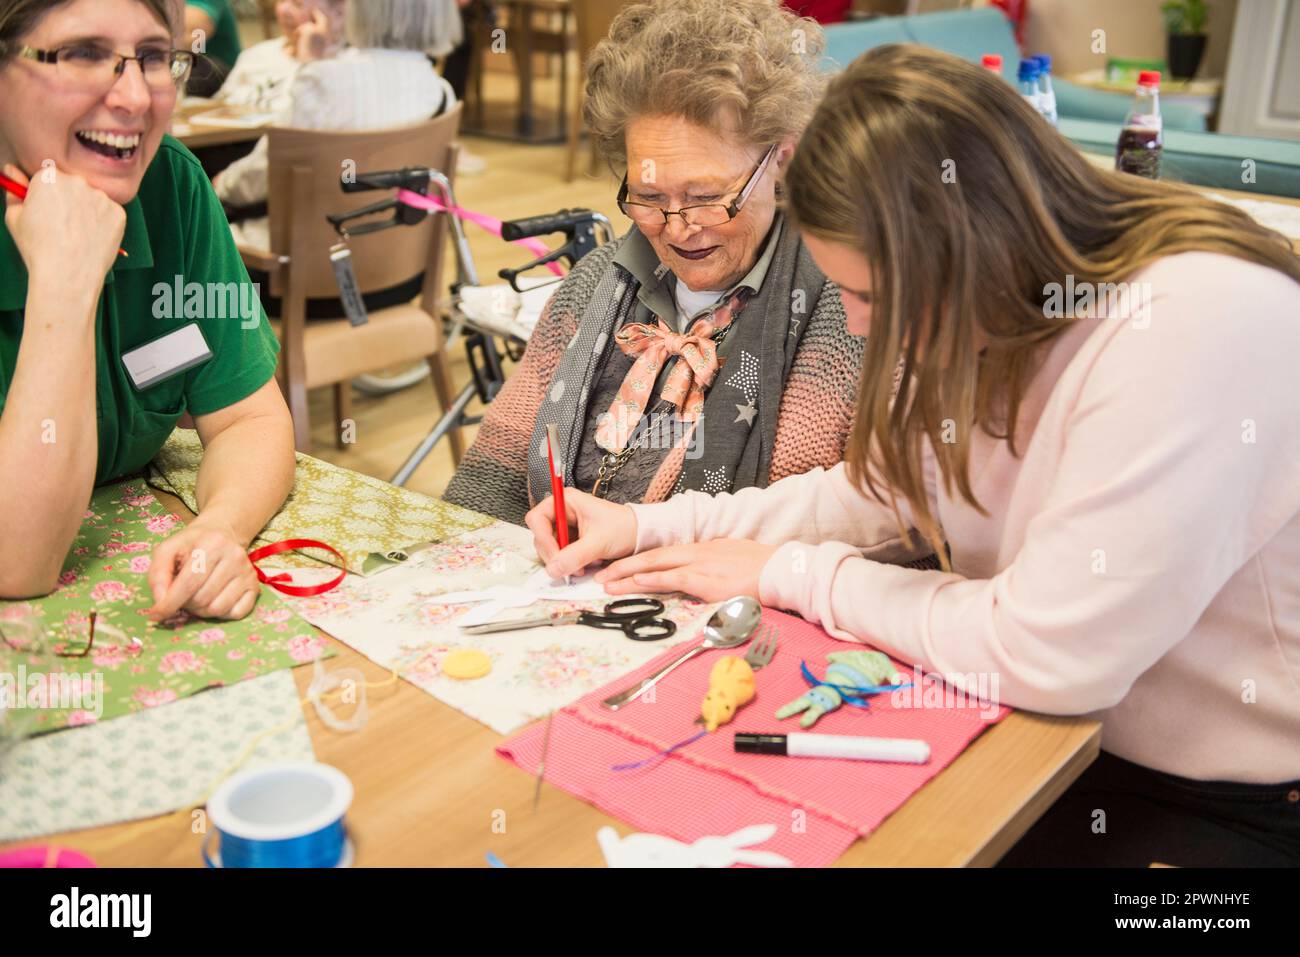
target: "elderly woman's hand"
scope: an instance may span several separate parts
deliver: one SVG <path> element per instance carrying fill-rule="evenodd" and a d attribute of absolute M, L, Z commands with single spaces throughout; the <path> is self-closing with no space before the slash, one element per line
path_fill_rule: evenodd
<path fill-rule="evenodd" d="M 607 592 L 612 595 L 654 592 L 682 592 L 710 602 L 746 595 L 758 598 L 761 572 L 778 547 L 748 540 L 719 539 L 705 542 L 667 546 L 649 550 L 615 562 L 595 575 L 595 581 L 605 584 Z"/>
<path fill-rule="evenodd" d="M 314 9 L 307 20 L 299 26 L 295 33 L 294 42 L 296 59 L 302 62 L 310 62 L 326 58 L 329 54 L 332 43 L 332 26 L 327 16 L 320 9 Z"/>
<path fill-rule="evenodd" d="M 37 174 L 30 182 L 19 168 L 10 164 L 4 167 L 6 176 L 29 188 L 27 198 L 21 201 L 6 192 L 5 222 L 34 283 L 49 280 L 67 290 L 67 284 L 83 280 L 92 284 L 97 293 L 115 260 L 125 231 L 126 217 L 124 208 L 77 175 L 50 168 Z"/>
<path fill-rule="evenodd" d="M 564 549 L 560 549 L 555 534 L 554 498 L 548 498 L 528 512 L 524 521 L 534 534 L 538 554 L 552 577 L 557 578 L 581 574 L 589 565 L 626 556 L 636 549 L 636 517 L 630 507 L 606 501 L 573 488 L 565 491 L 566 514 L 571 525 L 577 524 L 578 538 Z"/>

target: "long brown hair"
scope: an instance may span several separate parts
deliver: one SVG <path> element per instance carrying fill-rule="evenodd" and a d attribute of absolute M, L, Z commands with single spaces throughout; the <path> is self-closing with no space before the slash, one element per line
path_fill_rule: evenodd
<path fill-rule="evenodd" d="M 929 437 L 947 494 L 956 486 L 963 499 L 983 511 L 970 486 L 969 441 L 976 427 L 1015 446 L 1015 428 L 1020 402 L 1045 349 L 1072 321 L 1044 307 L 1049 284 L 1120 282 L 1161 257 L 1192 250 L 1222 253 L 1275 269 L 1300 282 L 1300 262 L 1283 236 L 1260 226 L 1240 210 L 1209 199 L 1191 188 L 1095 168 L 1001 78 L 949 54 L 911 45 L 884 45 L 861 56 L 831 82 L 785 175 L 790 212 L 797 227 L 819 238 L 853 247 L 872 265 L 872 317 L 863 360 L 855 424 L 846 451 L 847 474 L 863 489 L 896 509 L 899 496 L 909 503 L 920 531 L 944 558 L 937 526 L 928 504 L 921 465 L 923 439 Z"/>

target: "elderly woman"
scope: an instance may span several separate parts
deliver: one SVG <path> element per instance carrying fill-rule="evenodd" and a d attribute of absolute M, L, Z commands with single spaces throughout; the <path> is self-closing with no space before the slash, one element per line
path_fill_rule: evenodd
<path fill-rule="evenodd" d="M 311 22 L 300 27 L 300 35 L 322 38 L 317 44 L 300 40 L 296 55 L 310 60 L 296 71 L 279 122 L 297 128 L 324 130 L 360 130 L 399 127 L 425 120 L 452 108 L 457 102 L 449 84 L 436 73 L 427 55 L 446 53 L 460 40 L 460 23 L 454 0 L 367 0 L 345 4 L 332 0 L 320 6 L 332 12 L 344 6 L 343 19 L 347 48 L 333 57 L 324 36 L 328 31 L 328 16 L 316 9 Z M 268 186 L 268 141 L 264 136 L 250 154 L 233 163 L 213 180 L 218 195 L 229 207 L 249 207 L 266 201 Z M 267 248 L 267 221 L 261 217 L 236 224 L 236 240 L 253 247 Z"/>
<path fill-rule="evenodd" d="M 816 66 L 822 44 L 820 28 L 768 0 L 665 0 L 626 7 L 589 64 L 585 119 L 606 159 L 626 173 L 617 201 L 635 225 L 624 237 L 585 256 L 554 294 L 532 336 L 522 363 L 490 407 L 476 440 L 447 490 L 447 500 L 516 523 L 550 490 L 544 439 L 547 424 L 557 424 L 568 483 L 617 502 L 658 501 L 679 490 L 730 492 L 839 462 L 850 425 L 862 344 L 847 332 L 840 297 L 778 211 L 779 177 L 822 90 Z"/>
<path fill-rule="evenodd" d="M 343 43 L 345 0 L 280 0 L 275 9 L 280 35 L 243 50 L 219 92 L 219 99 L 226 104 L 282 112 L 291 109 L 290 92 L 294 78 L 302 65 L 336 54 Z"/>
<path fill-rule="evenodd" d="M 148 579 L 155 599 L 153 616 L 164 619 L 182 608 L 202 617 L 243 618 L 256 603 L 260 585 L 244 550 L 289 493 L 294 469 L 291 420 L 274 377 L 278 346 L 264 314 L 220 316 L 160 315 L 155 287 L 182 283 L 226 290 L 249 281 L 211 187 L 193 155 L 165 133 L 192 54 L 171 48 L 181 9 L 175 0 L 0 0 L 0 84 L 16 108 L 0 110 L 0 159 L 6 175 L 28 187 L 25 199 L 8 196 L 0 238 L 0 460 L 1 598 L 26 598 L 53 590 L 94 486 L 136 473 L 157 453 L 184 412 L 192 414 L 206 451 L 198 481 L 199 514 L 187 527 L 155 548 Z M 164 338 L 154 370 L 144 379 L 132 374 L 122 356 Z M 191 346 L 197 334 L 206 345 L 207 359 Z"/>

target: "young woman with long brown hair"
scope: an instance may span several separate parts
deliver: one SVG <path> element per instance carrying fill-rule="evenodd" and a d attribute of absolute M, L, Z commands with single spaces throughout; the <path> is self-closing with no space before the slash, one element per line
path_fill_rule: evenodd
<path fill-rule="evenodd" d="M 952 56 L 915 47 L 890 45 L 867 53 L 834 81 L 793 158 L 788 175 L 790 211 L 818 265 L 840 288 L 850 328 L 867 338 L 855 426 L 844 464 L 731 495 L 687 493 L 655 506 L 620 506 L 572 493 L 567 502 L 580 538 L 562 552 L 555 545 L 549 501 L 527 517 L 552 574 L 571 574 L 601 560 L 620 559 L 597 573 L 612 594 L 679 589 L 713 600 L 744 592 L 942 675 L 997 675 L 1004 704 L 1055 714 L 1092 714 L 1103 720 L 1103 756 L 1010 855 L 1008 863 L 1225 865 L 1300 863 L 1300 375 L 1300 262 L 1285 241 L 1236 210 L 1181 187 L 1095 169 L 1000 80 Z M 883 564 L 919 544 L 933 545 L 946 567 L 926 572 Z"/>

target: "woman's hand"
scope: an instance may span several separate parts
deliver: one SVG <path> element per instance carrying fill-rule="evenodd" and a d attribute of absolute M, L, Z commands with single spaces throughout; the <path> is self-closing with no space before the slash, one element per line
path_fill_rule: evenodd
<path fill-rule="evenodd" d="M 93 285 L 97 298 L 105 277 L 115 262 L 125 229 L 126 215 L 124 208 L 77 175 L 50 168 L 39 173 L 30 181 L 17 166 L 6 164 L 5 175 L 28 188 L 27 198 L 21 201 L 6 192 L 5 221 L 33 281 L 51 280 L 66 290 L 68 282 L 80 279 Z"/>
<path fill-rule="evenodd" d="M 295 58 L 301 62 L 310 62 L 326 58 L 332 45 L 332 28 L 329 20 L 321 10 L 316 9 L 311 12 L 310 18 L 299 26 L 294 37 Z"/>
<path fill-rule="evenodd" d="M 612 503 L 574 489 L 566 489 L 565 494 L 566 513 L 570 525 L 577 527 L 577 539 L 564 549 L 560 550 L 554 531 L 555 514 L 553 497 L 547 499 L 529 511 L 525 518 L 528 528 L 534 533 L 537 552 L 553 579 L 580 574 L 591 564 L 630 555 L 635 549 L 637 528 L 635 514 L 629 506 Z"/>
<path fill-rule="evenodd" d="M 778 547 L 749 540 L 719 539 L 706 542 L 668 546 L 649 550 L 615 562 L 595 575 L 595 581 L 605 584 L 607 592 L 612 595 L 654 592 L 682 592 L 710 602 L 746 595 L 759 599 L 759 582 L 762 570 Z"/>
<path fill-rule="evenodd" d="M 214 519 L 206 519 L 201 514 L 192 523 L 154 549 L 148 580 L 155 599 L 149 615 L 156 620 L 165 620 L 183 609 L 196 617 L 235 620 L 247 616 L 256 603 L 260 588 L 256 573 L 233 529 Z"/>

